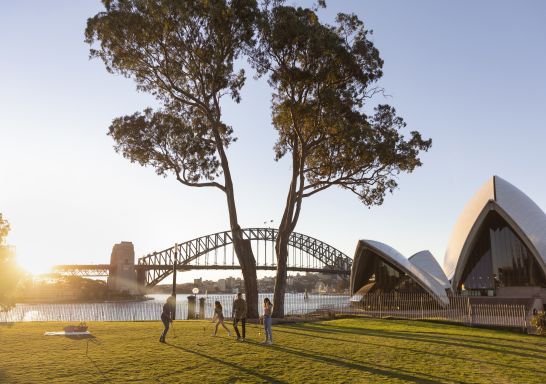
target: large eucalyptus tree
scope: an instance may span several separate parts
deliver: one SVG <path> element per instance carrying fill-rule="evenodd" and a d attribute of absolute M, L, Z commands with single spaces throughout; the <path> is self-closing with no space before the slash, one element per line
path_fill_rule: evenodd
<path fill-rule="evenodd" d="M 234 62 L 245 47 L 253 43 L 257 5 L 255 0 L 183 0 L 103 0 L 105 10 L 88 19 L 85 39 L 91 46 L 90 56 L 101 59 L 109 72 L 120 74 L 135 80 L 138 90 L 153 94 L 162 103 L 159 110 L 148 109 L 115 119 L 110 127 L 109 133 L 115 141 L 117 150 L 132 162 L 154 167 L 159 175 L 173 174 L 179 182 L 187 186 L 216 188 L 225 194 L 233 240 L 233 245 L 242 269 L 248 303 L 249 316 L 257 318 L 257 282 L 255 260 L 249 241 L 243 239 L 236 208 L 234 188 L 226 149 L 234 139 L 233 129 L 222 120 L 221 98 L 227 96 L 238 102 L 245 79 L 244 71 L 235 72 Z"/>
<path fill-rule="evenodd" d="M 284 299 L 287 271 L 288 241 L 297 224 L 304 199 L 334 186 L 352 191 L 367 206 L 382 204 L 385 194 L 397 188 L 396 175 L 402 172 L 411 172 L 420 165 L 419 152 L 428 150 L 432 140 L 424 140 L 418 132 L 412 131 L 407 139 L 400 132 L 406 125 L 402 118 L 397 116 L 394 108 L 383 103 L 370 108 L 370 99 L 382 91 L 376 82 L 381 78 L 383 62 L 376 47 L 369 39 L 370 34 L 356 15 L 338 14 L 334 25 L 323 24 L 319 19 L 315 9 L 285 6 L 283 1 L 265 2 L 258 25 L 259 42 L 252 50 L 251 61 L 259 74 L 269 76 L 269 83 L 273 89 L 272 108 L 272 123 L 278 134 L 275 150 L 276 161 L 287 155 L 291 160 L 291 176 L 284 209 L 276 241 L 277 271 L 274 296 L 274 317 L 284 317 Z"/>

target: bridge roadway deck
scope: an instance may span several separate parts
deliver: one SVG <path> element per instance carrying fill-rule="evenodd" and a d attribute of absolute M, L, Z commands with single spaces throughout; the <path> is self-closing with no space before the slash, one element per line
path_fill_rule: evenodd
<path fill-rule="evenodd" d="M 53 271 L 57 273 L 65 273 L 83 276 L 108 276 L 110 268 L 110 264 L 98 264 L 94 265 L 90 264 L 84 265 L 58 265 L 53 268 Z M 212 265 L 182 265 L 177 267 L 177 271 L 202 270 L 236 270 L 242 268 L 238 265 Z M 337 269 L 313 268 L 305 267 L 289 266 L 287 271 L 298 272 L 317 272 L 331 274 L 349 275 L 351 271 L 345 271 Z M 166 271 L 174 269 L 172 264 L 170 265 L 134 265 L 135 271 L 142 271 L 159 270 Z M 256 270 L 268 270 L 273 271 L 277 269 L 276 265 L 260 265 L 256 266 Z"/>

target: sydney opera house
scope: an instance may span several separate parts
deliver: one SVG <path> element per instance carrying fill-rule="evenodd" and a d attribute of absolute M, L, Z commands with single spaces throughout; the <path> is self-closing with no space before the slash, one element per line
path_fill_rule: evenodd
<path fill-rule="evenodd" d="M 487 302 L 512 302 L 525 303 L 527 307 L 542 308 L 546 305 L 546 214 L 524 193 L 500 177 L 494 175 L 467 204 L 455 225 L 448 244 L 442 268 L 430 252 L 423 251 L 407 258 L 388 245 L 373 240 L 360 240 L 355 251 L 351 275 L 350 290 L 355 297 L 383 293 L 398 292 L 423 293 L 442 304 L 448 304 L 450 295 L 469 296 L 472 300 Z"/>

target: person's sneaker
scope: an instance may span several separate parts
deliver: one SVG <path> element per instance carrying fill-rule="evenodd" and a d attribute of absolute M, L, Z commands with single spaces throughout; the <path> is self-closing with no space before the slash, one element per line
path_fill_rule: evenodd
<path fill-rule="evenodd" d="M 242 339 L 239 337 L 238 336 L 236 340 L 239 341 Z"/>
<path fill-rule="evenodd" d="M 231 332 L 228 331 L 228 337 L 231 337 Z"/>
<path fill-rule="evenodd" d="M 268 340 L 267 342 L 266 340 L 266 344 L 271 345 L 273 344 L 272 340 Z"/>
<path fill-rule="evenodd" d="M 210 335 L 214 337 L 215 335 L 216 337 L 216 333 L 214 332 Z"/>
<path fill-rule="evenodd" d="M 241 341 L 244 342 L 246 341 L 245 338 L 242 338 Z"/>

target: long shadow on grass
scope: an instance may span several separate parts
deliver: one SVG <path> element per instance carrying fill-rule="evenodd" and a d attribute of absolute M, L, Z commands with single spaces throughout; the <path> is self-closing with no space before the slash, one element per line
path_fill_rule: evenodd
<path fill-rule="evenodd" d="M 510 354 L 526 358 L 532 358 L 542 360 L 546 360 L 546 358 L 541 351 L 533 351 L 540 354 L 542 355 L 537 355 L 519 352 L 512 350 L 506 350 L 506 346 L 501 346 L 503 349 L 475 344 L 456 342 L 451 338 L 435 337 L 436 338 L 425 337 L 421 337 L 417 335 L 384 330 L 380 331 L 370 330 L 360 328 L 346 327 L 337 327 L 330 329 L 325 329 L 312 326 L 307 326 L 293 325 L 289 327 L 310 331 L 322 333 L 347 334 L 352 334 L 365 335 L 379 337 L 386 337 L 392 339 L 396 339 L 412 341 L 418 341 L 437 344 L 485 350 L 490 352 L 506 354 Z M 515 349 L 520 347 L 511 347 Z M 499 347 L 498 345 L 492 344 L 493 345 Z"/>
<path fill-rule="evenodd" d="M 71 336 L 65 336 L 72 339 L 81 340 L 86 339 L 86 343 L 87 342 L 85 355 L 89 361 L 90 361 L 97 371 L 101 376 L 103 381 L 101 382 L 106 382 L 110 383 L 111 381 L 106 375 L 100 368 L 96 362 L 91 358 L 88 353 L 89 349 L 89 343 L 91 343 L 97 345 L 101 345 L 101 341 L 97 338 L 95 336 L 89 335 L 75 335 Z M 85 337 L 80 337 L 82 336 L 87 336 Z"/>
<path fill-rule="evenodd" d="M 283 352 L 291 354 L 304 358 L 342 367 L 361 371 L 384 377 L 393 378 L 407 381 L 408 382 L 432 384 L 440 383 L 446 379 L 423 374 L 406 373 L 386 367 L 379 368 L 359 363 L 342 360 L 320 354 L 313 354 L 296 348 L 281 346 L 276 344 L 269 347 L 270 348 Z M 433 380 L 418 376 L 427 376 L 438 380 Z"/>
<path fill-rule="evenodd" d="M 16 324 L 13 322 L 0 322 L 0 326 L 10 328 L 14 326 Z M 1 379 L 1 375 L 0 377 Z"/>
<path fill-rule="evenodd" d="M 354 344 L 361 346 L 371 346 L 381 348 L 387 348 L 396 349 L 419 354 L 429 355 L 430 352 L 421 350 L 397 346 L 382 344 L 371 343 L 368 341 L 362 342 L 331 337 L 314 335 L 310 335 L 306 333 L 295 331 L 289 331 L 285 329 L 280 329 L 276 328 L 275 332 L 291 334 L 304 337 L 322 338 L 321 339 Z M 506 368 L 520 370 L 526 372 L 531 371 L 540 374 L 546 374 L 546 371 L 539 370 L 526 367 L 516 366 L 495 362 L 496 361 L 474 359 L 466 357 L 453 356 L 435 351 L 434 355 L 451 359 L 474 362 L 474 363 L 485 364 Z M 352 359 L 343 358 L 347 361 Z M 358 363 L 359 361 L 355 360 L 351 360 Z"/>
<path fill-rule="evenodd" d="M 466 334 L 458 334 L 442 332 L 412 331 L 411 330 L 405 331 L 402 330 L 394 332 L 401 334 L 425 334 L 430 336 L 434 336 L 437 338 L 449 340 L 461 340 L 461 338 L 472 339 L 467 341 L 501 347 L 503 348 L 512 346 L 505 344 L 506 343 L 516 343 L 521 344 L 520 340 L 509 338 L 503 338 L 491 336 L 487 336 Z M 538 348 L 536 349 L 517 346 L 517 350 L 525 350 L 530 352 L 541 353 L 544 347 L 546 347 L 546 343 L 541 343 L 539 339 L 529 339 L 529 341 L 539 342 L 538 343 L 530 343 Z M 358 331 L 364 329 L 358 327 L 334 326 L 323 322 L 320 326 L 327 327 L 344 328 Z M 426 327 L 420 324 L 418 326 L 414 323 L 403 322 L 403 324 L 407 324 L 412 327 Z M 493 343 L 492 340 L 496 340 L 506 342 L 501 344 L 499 343 Z M 389 320 L 397 322 L 400 320 Z M 481 339 L 479 340 L 472 340 L 474 339 Z"/>
<path fill-rule="evenodd" d="M 460 340 L 462 338 L 470 342 L 490 345 L 493 346 L 505 348 L 510 348 L 514 347 L 514 343 L 518 345 L 515 347 L 519 350 L 523 350 L 536 353 L 542 353 L 542 351 L 546 346 L 546 342 L 542 343 L 536 338 L 531 339 L 532 336 L 529 336 L 529 339 L 525 340 L 529 344 L 537 348 L 530 348 L 521 346 L 522 341 L 514 339 L 506 339 L 477 335 L 470 335 L 466 334 L 462 335 L 458 335 L 451 333 L 438 332 L 412 331 L 399 331 L 400 334 L 412 334 L 425 335 L 431 337 L 435 337 L 448 340 Z M 496 340 L 503 341 L 506 343 L 494 343 L 489 340 Z M 537 341 L 540 343 L 533 343 Z"/>
<path fill-rule="evenodd" d="M 287 383 L 266 375 L 262 374 L 251 369 L 246 368 L 238 364 L 230 362 L 225 361 L 221 359 L 198 351 L 183 347 L 170 344 L 166 344 L 173 348 L 179 349 L 188 353 L 191 353 L 196 355 L 210 360 L 216 363 L 222 364 L 241 371 L 249 375 L 254 376 L 260 379 L 271 383 L 282 384 L 287 384 Z"/>

